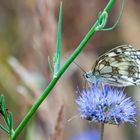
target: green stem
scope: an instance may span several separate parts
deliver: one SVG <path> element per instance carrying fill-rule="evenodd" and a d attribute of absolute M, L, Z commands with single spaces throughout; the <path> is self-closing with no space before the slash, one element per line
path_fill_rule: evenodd
<path fill-rule="evenodd" d="M 105 6 L 104 12 L 105 10 L 108 14 L 109 13 L 116 1 L 117 0 L 110 0 L 106 7 Z"/>
<path fill-rule="evenodd" d="M 26 115 L 23 119 L 19 125 L 15 130 L 15 132 L 12 137 L 13 140 L 15 140 L 25 126 L 29 120 L 38 108 L 40 105 L 49 94 L 50 92 L 53 88 L 59 79 L 69 66 L 80 53 L 83 49 L 87 43 L 90 39 L 95 33 L 96 32 L 95 30 L 96 26 L 97 28 L 98 22 L 97 20 L 95 23 L 87 34 L 83 39 L 79 45 L 72 54 L 62 67 L 57 74 L 57 76 L 53 79 L 52 80 L 48 85 L 44 91 L 34 104 Z M 110 0 L 105 9 L 108 12 L 110 12 L 111 9 L 115 3 L 116 0 Z"/>
<path fill-rule="evenodd" d="M 104 135 L 104 123 L 101 123 L 100 134 L 100 140 L 104 140 L 104 137 L 103 139 Z"/>

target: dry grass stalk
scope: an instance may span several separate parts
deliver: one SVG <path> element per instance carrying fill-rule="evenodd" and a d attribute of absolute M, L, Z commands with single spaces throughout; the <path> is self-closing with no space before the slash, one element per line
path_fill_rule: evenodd
<path fill-rule="evenodd" d="M 61 105 L 61 106 L 58 113 L 56 121 L 54 128 L 54 131 L 52 135 L 51 136 L 50 140 L 64 140 L 64 105 Z"/>

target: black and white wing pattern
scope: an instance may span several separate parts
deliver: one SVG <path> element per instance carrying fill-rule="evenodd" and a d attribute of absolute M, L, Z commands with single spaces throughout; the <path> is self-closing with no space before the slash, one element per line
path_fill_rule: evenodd
<path fill-rule="evenodd" d="M 102 82 L 108 83 L 114 86 L 125 86 L 136 85 L 140 84 L 140 50 L 136 50 L 129 45 L 121 45 L 123 46 L 119 46 L 113 49 L 99 57 L 95 64 L 94 68 L 92 70 L 93 74 L 97 76 L 98 77 L 100 77 Z"/>

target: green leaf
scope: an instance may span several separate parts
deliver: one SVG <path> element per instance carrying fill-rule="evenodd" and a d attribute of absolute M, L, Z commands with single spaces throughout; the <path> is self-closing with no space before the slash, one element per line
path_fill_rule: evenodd
<path fill-rule="evenodd" d="M 13 128 L 13 120 L 12 113 L 10 111 L 9 122 L 9 126 L 10 132 Z"/>
<path fill-rule="evenodd" d="M 3 95 L 0 95 L 0 104 L 1 106 L 2 98 Z"/>
<path fill-rule="evenodd" d="M 7 114 L 6 113 L 5 106 L 5 102 L 3 94 L 1 97 L 1 110 L 3 115 Z"/>
<path fill-rule="evenodd" d="M 50 61 L 50 57 L 48 55 L 48 65 L 50 69 L 50 72 L 53 73 L 53 69 Z"/>
<path fill-rule="evenodd" d="M 57 77 L 57 74 L 60 69 L 61 57 L 61 49 L 62 45 L 61 36 L 61 32 L 62 18 L 62 1 L 60 4 L 59 16 L 58 25 L 57 37 L 56 50 L 53 60 L 54 62 L 54 73 L 53 77 Z"/>
<path fill-rule="evenodd" d="M 7 123 L 8 128 L 10 124 L 8 123 L 10 123 L 9 120 L 8 116 L 7 115 L 5 104 L 4 96 L 2 94 L 1 99 L 1 114 L 3 115 L 6 125 Z"/>
<path fill-rule="evenodd" d="M 8 134 L 9 134 L 9 132 L 4 126 L 0 124 L 0 129 L 1 129 Z"/>

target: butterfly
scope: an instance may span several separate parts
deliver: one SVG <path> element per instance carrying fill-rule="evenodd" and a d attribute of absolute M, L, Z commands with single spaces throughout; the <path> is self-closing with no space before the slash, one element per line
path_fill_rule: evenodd
<path fill-rule="evenodd" d="M 116 47 L 108 52 L 100 56 L 95 63 L 95 64 L 90 71 L 85 73 L 84 76 L 85 79 L 91 83 L 95 83 L 100 82 L 104 84 L 108 84 L 114 86 L 120 87 L 124 87 L 134 85 L 139 85 L 140 83 L 140 50 L 136 50 L 130 45 L 123 45 Z"/>

